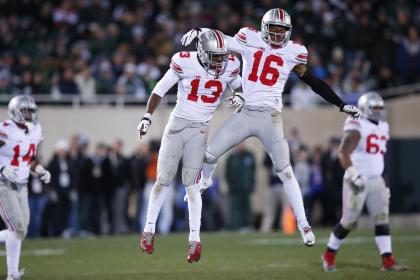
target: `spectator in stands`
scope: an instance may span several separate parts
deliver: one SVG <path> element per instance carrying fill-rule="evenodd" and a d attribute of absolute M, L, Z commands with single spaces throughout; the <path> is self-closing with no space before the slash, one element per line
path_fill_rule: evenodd
<path fill-rule="evenodd" d="M 124 233 L 128 233 L 127 218 L 127 214 L 128 196 L 130 188 L 129 182 L 130 178 L 130 170 L 129 163 L 128 159 L 122 154 L 123 144 L 122 140 L 118 139 L 114 141 L 110 150 L 109 157 L 111 165 L 112 170 L 113 180 L 115 191 L 112 204 L 113 212 L 113 227 L 114 233 L 119 234 Z"/>
<path fill-rule="evenodd" d="M 250 196 L 254 189 L 255 185 L 255 176 L 256 168 L 255 159 L 252 153 L 247 150 L 244 143 L 240 143 L 235 149 L 233 153 L 227 158 L 225 169 L 225 177 L 228 185 L 229 195 L 229 228 L 235 230 L 249 230 L 251 225 L 251 219 L 252 215 L 251 211 Z"/>
<path fill-rule="evenodd" d="M 71 163 L 68 152 L 69 148 L 68 142 L 65 140 L 59 140 L 56 144 L 54 155 L 48 165 L 48 169 L 51 174 L 51 182 L 49 186 L 49 189 L 51 201 L 51 219 L 50 221 L 51 225 L 49 228 L 54 236 L 60 236 L 64 230 L 68 228 L 72 207 L 71 198 L 71 194 L 75 186 L 73 181 L 74 175 L 74 169 Z"/>
<path fill-rule="evenodd" d="M 146 94 L 147 94 L 145 82 L 139 77 L 135 74 L 136 68 L 133 63 L 126 63 L 124 66 L 124 73 L 119 77 L 117 81 L 116 92 L 119 95 L 133 95 L 141 99 L 146 99 Z"/>
<path fill-rule="evenodd" d="M 37 238 L 41 236 L 41 232 L 42 218 L 47 200 L 45 192 L 45 188 L 41 181 L 36 177 L 30 176 L 28 184 L 28 197 L 30 213 L 30 221 L 28 229 L 28 237 Z"/>
<path fill-rule="evenodd" d="M 413 26 L 409 26 L 406 37 L 403 37 L 399 44 L 397 48 L 397 52 L 396 59 L 395 63 L 399 74 L 401 74 L 404 82 L 407 83 L 411 83 L 418 82 L 420 78 L 420 39 L 418 34 L 418 30 Z"/>
<path fill-rule="evenodd" d="M 146 169 L 151 160 L 150 147 L 149 143 L 141 143 L 134 152 L 130 159 L 130 179 L 132 190 L 133 192 L 137 193 L 137 213 L 139 217 L 136 217 L 136 222 L 140 220 L 143 206 L 142 201 L 143 203 L 143 193 L 147 179 L 146 176 Z M 134 225 L 134 221 L 131 220 L 132 228 L 137 228 L 138 225 Z M 141 227 L 140 230 L 144 230 Z"/>
<path fill-rule="evenodd" d="M 86 63 L 86 62 L 82 60 L 81 59 L 79 72 L 75 75 L 74 80 L 74 81 L 77 85 L 81 98 L 85 100 L 89 100 L 94 98 L 96 94 L 96 82 L 94 77 L 92 76 L 91 71 L 89 67 Z"/>
<path fill-rule="evenodd" d="M 63 72 L 58 82 L 58 87 L 59 93 L 64 94 L 71 94 L 75 95 L 79 94 L 79 89 L 77 85 L 74 81 L 74 73 L 72 69 L 68 68 L 63 71 Z"/>
<path fill-rule="evenodd" d="M 324 203 L 323 208 L 325 211 L 323 217 L 322 226 L 331 226 L 337 223 L 339 218 L 341 215 L 342 180 L 344 172 L 339 161 L 338 154 L 340 139 L 335 137 L 329 140 L 328 148 L 324 154 L 322 158 L 322 176 L 324 180 L 325 187 L 323 203 Z"/>
<path fill-rule="evenodd" d="M 264 160 L 264 167 L 266 168 L 269 175 L 269 190 L 267 188 L 264 202 L 263 217 L 260 230 L 263 232 L 270 232 L 273 228 L 278 229 L 281 227 L 282 221 L 281 222 L 282 215 L 289 204 L 287 196 L 284 192 L 282 183 L 274 169 L 272 161 L 268 154 L 266 154 Z"/>

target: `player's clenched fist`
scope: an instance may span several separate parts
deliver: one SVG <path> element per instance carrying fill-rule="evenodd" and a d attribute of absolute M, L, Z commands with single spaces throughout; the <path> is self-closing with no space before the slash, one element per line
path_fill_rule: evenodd
<path fill-rule="evenodd" d="M 49 171 L 45 169 L 42 165 L 37 165 L 35 168 L 35 172 L 38 176 L 41 181 L 45 184 L 49 184 L 51 180 L 51 175 Z"/>
<path fill-rule="evenodd" d="M 1 175 L 9 181 L 13 183 L 17 183 L 19 180 L 19 178 L 16 172 L 12 167 L 8 166 L 2 166 L 1 168 L 0 166 L 0 171 Z"/>
<path fill-rule="evenodd" d="M 361 114 L 360 110 L 355 106 L 349 105 L 344 105 L 341 109 L 342 112 L 344 112 L 349 115 L 355 120 L 359 119 L 359 118 Z"/>
<path fill-rule="evenodd" d="M 151 121 L 151 114 L 147 113 L 146 113 L 141 120 L 138 126 L 137 127 L 137 132 L 139 139 L 143 138 L 141 137 L 147 134 L 148 129 L 152 122 Z"/>
<path fill-rule="evenodd" d="M 235 110 L 235 112 L 239 112 L 242 108 L 244 105 L 244 101 L 245 103 L 244 97 L 242 92 L 235 92 L 235 94 L 227 99 L 227 101 L 230 101 L 228 107 L 236 109 Z"/>

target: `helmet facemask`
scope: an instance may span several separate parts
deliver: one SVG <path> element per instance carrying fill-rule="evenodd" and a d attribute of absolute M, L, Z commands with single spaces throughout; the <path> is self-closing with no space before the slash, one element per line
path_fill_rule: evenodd
<path fill-rule="evenodd" d="M 265 41 L 272 45 L 280 47 L 284 47 L 288 42 L 290 38 L 291 31 L 291 27 L 279 25 L 277 24 L 265 23 L 266 27 L 263 29 L 266 30 L 263 34 Z"/>
<path fill-rule="evenodd" d="M 202 34 L 205 36 L 200 37 L 197 43 L 198 57 L 205 71 L 212 75 L 216 77 L 222 76 L 225 71 L 228 64 L 229 55 L 230 53 L 225 46 L 221 47 L 216 47 L 215 41 L 212 42 L 213 36 L 216 31 L 209 31 L 208 34 Z M 221 44 L 225 45 L 224 43 Z"/>
<path fill-rule="evenodd" d="M 373 104 L 374 105 L 368 105 L 367 111 L 366 114 L 368 119 L 375 121 L 381 121 L 385 120 L 386 116 L 386 111 L 384 105 L 378 104 L 377 105 Z"/>

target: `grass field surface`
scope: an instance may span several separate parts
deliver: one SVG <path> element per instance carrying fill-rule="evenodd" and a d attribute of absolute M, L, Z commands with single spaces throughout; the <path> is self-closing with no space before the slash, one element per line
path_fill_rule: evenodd
<path fill-rule="evenodd" d="M 314 247 L 308 248 L 303 245 L 298 234 L 286 237 L 280 233 L 263 234 L 257 233 L 206 233 L 202 234 L 203 252 L 200 262 L 191 264 L 186 261 L 187 233 L 164 236 L 157 236 L 155 244 L 155 253 L 151 255 L 140 253 L 137 236 L 109 237 L 63 240 L 59 239 L 37 240 L 26 240 L 23 247 L 21 266 L 26 268 L 25 279 L 31 280 L 68 279 L 91 279 L 100 280 L 123 279 L 210 279 L 324 279 L 420 279 L 420 231 L 393 231 L 393 249 L 398 261 L 409 266 L 409 270 L 405 272 L 383 272 L 379 270 L 381 261 L 373 239 L 373 232 L 352 231 L 347 243 L 343 245 L 337 259 L 337 272 L 329 273 L 322 272 L 320 257 L 325 248 L 329 230 L 316 230 L 318 241 Z M 2 277 L 6 275 L 4 246 L 0 252 L 3 256 L 0 273 Z"/>

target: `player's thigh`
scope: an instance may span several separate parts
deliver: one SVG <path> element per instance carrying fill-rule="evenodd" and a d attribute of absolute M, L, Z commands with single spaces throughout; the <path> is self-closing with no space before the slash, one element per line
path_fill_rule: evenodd
<path fill-rule="evenodd" d="M 183 184 L 186 186 L 193 184 L 197 181 L 201 166 L 203 161 L 206 148 L 207 137 L 208 133 L 208 125 L 202 124 L 198 127 L 188 128 L 186 132 L 188 132 L 187 137 L 189 138 L 185 141 L 184 148 L 182 158 L 183 167 L 182 168 L 182 176 Z"/>
<path fill-rule="evenodd" d="M 177 171 L 180 159 L 183 151 L 184 139 L 182 135 L 182 131 L 174 132 L 170 129 L 172 127 L 170 122 L 166 128 L 161 142 L 161 146 L 159 151 L 157 167 L 157 179 L 160 184 L 165 186 L 169 185 L 172 181 Z"/>
<path fill-rule="evenodd" d="M 368 186 L 371 190 L 367 196 L 366 201 L 367 206 L 369 213 L 373 218 L 376 224 L 385 224 L 389 222 L 389 211 L 390 195 L 390 191 L 388 187 L 386 187 L 385 180 L 381 177 L 373 179 L 368 182 L 369 186 Z"/>
<path fill-rule="evenodd" d="M 231 148 L 237 145 L 250 136 L 249 127 L 248 125 L 249 119 L 243 109 L 240 113 L 235 113 L 230 116 L 216 132 L 212 138 L 206 149 L 206 153 L 210 155 L 215 161 L 222 155 Z"/>
<path fill-rule="evenodd" d="M 29 226 L 30 218 L 30 211 L 28 199 L 28 189 L 26 186 L 19 191 L 18 195 L 23 218 L 23 221 L 26 228 Z"/>
<path fill-rule="evenodd" d="M 2 218 L 9 230 L 17 232 L 24 232 L 26 229 L 26 224 L 24 220 L 24 216 L 22 212 L 21 206 L 17 192 L 9 187 L 5 186 L 3 183 L 0 183 L 0 213 Z"/>
<path fill-rule="evenodd" d="M 350 186 L 350 181 L 346 179 L 343 180 L 342 211 L 342 216 L 340 222 L 345 228 L 350 229 L 354 227 L 357 221 L 360 216 L 362 210 L 366 199 L 366 190 L 362 192 L 355 194 L 352 190 Z"/>
<path fill-rule="evenodd" d="M 279 111 L 273 111 L 270 116 L 259 120 L 260 124 L 259 123 L 260 128 L 257 135 L 261 141 L 266 151 L 269 155 L 273 162 L 274 168 L 276 172 L 280 172 L 286 167 L 290 164 L 290 156 L 289 147 L 284 135 L 283 126 L 281 115 Z"/>

